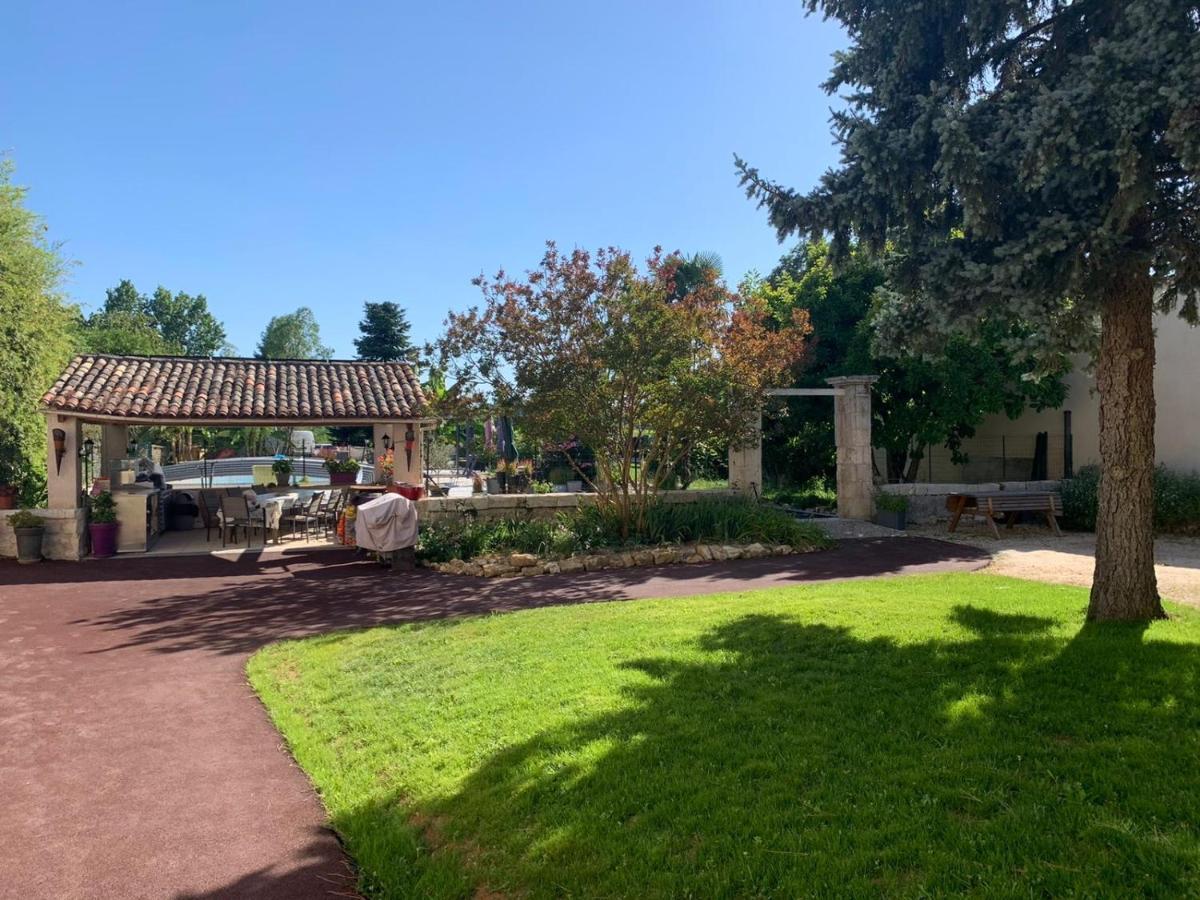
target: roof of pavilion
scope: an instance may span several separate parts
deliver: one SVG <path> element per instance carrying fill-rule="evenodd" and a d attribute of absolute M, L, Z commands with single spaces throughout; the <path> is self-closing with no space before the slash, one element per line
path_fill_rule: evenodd
<path fill-rule="evenodd" d="M 426 413 L 427 403 L 415 373 L 407 362 L 280 360 L 267 361 L 241 358 L 148 357 L 101 355 L 78 355 L 41 400 L 45 410 L 87 418 L 186 423 L 193 422 L 357 422 L 418 418 Z"/>

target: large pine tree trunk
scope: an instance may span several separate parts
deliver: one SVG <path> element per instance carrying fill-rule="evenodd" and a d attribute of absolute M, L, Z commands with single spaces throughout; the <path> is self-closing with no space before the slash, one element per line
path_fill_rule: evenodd
<path fill-rule="evenodd" d="M 1110 285 L 1101 311 L 1101 342 L 1097 365 L 1097 385 L 1100 399 L 1099 436 L 1102 473 L 1099 492 L 1095 573 L 1088 612 L 1088 620 L 1141 620 L 1166 617 L 1158 596 L 1154 566 L 1153 519 L 1154 510 L 1153 481 L 1155 462 L 1154 436 L 1155 422 L 1154 376 L 1153 287 L 1147 272 L 1135 270 Z"/>

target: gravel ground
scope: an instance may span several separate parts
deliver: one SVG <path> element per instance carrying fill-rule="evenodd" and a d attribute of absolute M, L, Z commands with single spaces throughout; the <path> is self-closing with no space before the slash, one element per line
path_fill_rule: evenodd
<path fill-rule="evenodd" d="M 983 524 L 974 525 L 964 521 L 954 535 L 947 533 L 946 524 L 910 526 L 909 533 L 962 543 L 988 550 L 994 556 L 988 572 L 1035 580 L 1090 587 L 1093 575 L 1095 536 L 1087 533 L 1066 533 L 1059 539 L 1046 529 L 1020 525 L 1009 531 L 1002 528 L 999 542 L 991 537 Z M 1156 542 L 1156 570 L 1160 592 L 1165 598 L 1200 607 L 1200 538 L 1180 537 L 1161 537 Z"/>

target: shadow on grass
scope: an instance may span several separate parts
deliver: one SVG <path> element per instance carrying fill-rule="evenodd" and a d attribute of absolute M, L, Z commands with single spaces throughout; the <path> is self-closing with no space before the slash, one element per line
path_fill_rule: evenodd
<path fill-rule="evenodd" d="M 446 855 L 465 873 L 461 885 L 529 896 L 861 896 L 974 893 L 981 895 L 1195 896 L 1200 889 L 1200 773 L 1200 656 L 1195 645 L 1145 639 L 1141 626 L 1086 626 L 1071 638 L 1051 632 L 1052 620 L 960 605 L 949 620 L 974 632 L 972 638 L 909 644 L 857 637 L 846 629 L 772 615 L 745 615 L 704 635 L 698 658 L 642 658 L 625 664 L 637 675 L 622 708 L 559 728 L 497 753 L 479 765 L 458 789 L 420 811 L 442 823 L 433 844 L 443 852 L 419 855 L 399 892 L 416 896 L 446 892 Z M 394 798 L 336 818 L 334 823 L 368 871 L 376 864 L 381 824 L 404 831 Z"/>
<path fill-rule="evenodd" d="M 431 572 L 393 573 L 341 551 L 302 552 L 261 561 L 231 561 L 208 557 L 112 560 L 89 563 L 0 568 L 0 586 L 10 573 L 29 579 L 25 587 L 0 594 L 0 611 L 6 601 L 70 608 L 61 598 L 74 596 L 84 613 L 67 620 L 110 637 L 91 652 L 106 653 L 136 648 L 163 654 L 197 650 L 223 654 L 247 654 L 274 640 L 389 623 L 410 622 L 566 604 L 722 592 L 791 585 L 832 579 L 971 570 L 984 566 L 987 554 L 969 547 L 921 538 L 844 540 L 833 549 L 787 557 L 631 569 L 525 579 L 482 579 L 441 575 Z"/>

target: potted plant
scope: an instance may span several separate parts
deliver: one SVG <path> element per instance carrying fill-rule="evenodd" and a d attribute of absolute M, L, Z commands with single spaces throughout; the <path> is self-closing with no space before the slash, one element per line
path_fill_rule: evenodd
<path fill-rule="evenodd" d="M 44 533 L 44 520 L 30 510 L 22 509 L 8 517 L 8 523 L 13 529 L 16 541 L 18 562 L 26 564 L 39 562 L 42 558 L 42 545 Z"/>
<path fill-rule="evenodd" d="M 111 493 L 106 491 L 99 494 L 91 500 L 89 512 L 89 532 L 91 543 L 92 555 L 99 558 L 110 557 L 116 555 L 117 534 L 119 526 L 115 502 Z"/>
<path fill-rule="evenodd" d="M 473 494 L 479 494 L 483 493 L 485 486 L 485 482 L 483 474 L 477 471 L 472 473 L 472 490 Z"/>
<path fill-rule="evenodd" d="M 388 484 L 393 483 L 395 471 L 395 458 L 394 451 L 387 450 L 383 453 L 377 455 L 375 465 L 376 482 Z"/>
<path fill-rule="evenodd" d="M 876 498 L 876 512 L 874 520 L 877 524 L 898 530 L 906 530 L 907 514 L 909 504 L 908 498 L 902 495 L 886 493 L 879 493 Z"/>
<path fill-rule="evenodd" d="M 287 458 L 277 458 L 272 464 L 272 470 L 276 477 L 276 481 L 281 486 L 289 486 L 291 483 L 291 477 L 293 469 L 291 460 Z"/>
<path fill-rule="evenodd" d="M 358 462 L 352 459 L 339 460 L 334 458 L 325 459 L 324 465 L 329 474 L 329 485 L 352 485 L 356 483 L 360 466 Z"/>

